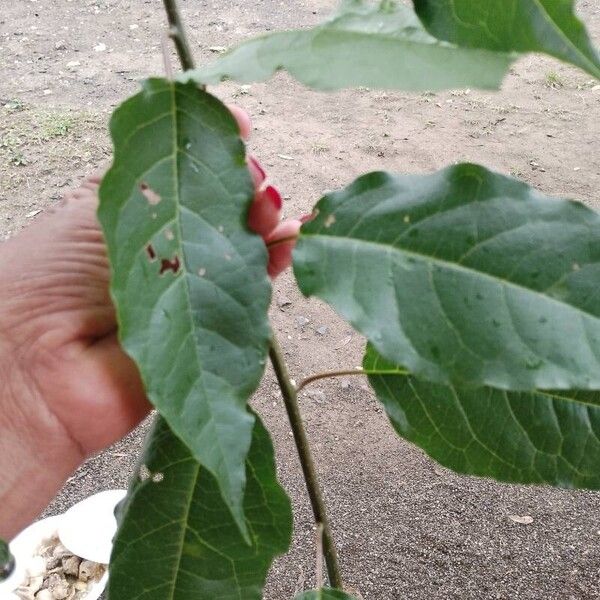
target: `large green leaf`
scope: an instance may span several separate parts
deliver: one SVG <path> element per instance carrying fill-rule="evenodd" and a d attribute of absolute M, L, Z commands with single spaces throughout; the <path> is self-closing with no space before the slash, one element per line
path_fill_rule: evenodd
<path fill-rule="evenodd" d="M 164 420 L 159 418 L 150 437 L 138 478 L 132 483 L 127 501 L 120 514 L 121 525 L 115 540 L 110 570 L 109 600 L 249 600 L 260 600 L 267 572 L 274 557 L 287 551 L 291 540 L 292 518 L 290 502 L 277 480 L 272 443 L 260 420 L 255 421 L 251 446 L 246 463 L 247 483 L 243 502 L 251 544 L 246 544 L 229 509 L 223 501 L 218 484 L 214 477 L 197 463 L 183 444 L 172 434 Z"/>
<path fill-rule="evenodd" d="M 574 0 L 414 0 L 416 10 L 429 31 L 438 38 L 463 46 L 510 52 L 543 52 L 572 63 L 600 78 L 600 54 L 591 41 L 582 22 L 574 15 Z"/>
<path fill-rule="evenodd" d="M 355 600 L 355 597 L 337 589 L 327 588 L 321 588 L 321 589 L 304 592 L 294 598 L 296 600 Z"/>
<path fill-rule="evenodd" d="M 436 39 L 427 33 L 410 7 L 384 1 L 379 7 L 357 2 L 346 2 L 343 8 L 334 18 L 312 29 L 276 32 L 243 43 L 208 66 L 183 74 L 184 81 L 191 78 L 201 83 L 214 84 L 224 79 L 234 79 L 241 82 L 264 81 L 278 70 L 285 69 L 301 82 L 313 88 L 324 90 L 363 86 L 419 91 L 463 87 L 498 88 L 514 56 L 508 54 L 468 48 L 459 48 Z"/>
<path fill-rule="evenodd" d="M 600 393 L 585 391 L 554 391 L 510 392 L 489 388 L 475 388 L 434 384 L 417 379 L 382 358 L 369 345 L 364 363 L 371 384 L 398 434 L 421 447 L 438 462 L 460 473 L 491 477 L 503 481 L 519 483 L 542 483 L 565 487 L 600 489 Z"/>
<path fill-rule="evenodd" d="M 149 398 L 167 421 L 175 434 L 189 447 L 196 459 L 216 476 L 224 496 L 241 528 L 245 529 L 242 505 L 245 476 L 244 463 L 250 444 L 254 419 L 245 406 L 263 372 L 269 337 L 267 310 L 271 294 L 266 269 L 266 252 L 262 239 L 246 230 L 246 213 L 253 194 L 253 185 L 245 164 L 245 154 L 235 121 L 224 105 L 192 84 L 184 85 L 156 79 L 147 81 L 142 92 L 125 102 L 113 115 L 111 130 L 115 147 L 114 164 L 102 182 L 99 215 L 107 242 L 112 272 L 112 294 L 117 308 L 121 343 L 139 366 Z"/>
<path fill-rule="evenodd" d="M 317 218 L 303 226 L 294 257 L 295 275 L 304 294 L 323 298 L 365 335 L 385 358 L 426 379 L 438 382 L 451 381 L 509 389 L 599 389 L 600 385 L 600 216 L 580 203 L 546 197 L 525 184 L 471 164 L 460 164 L 428 176 L 397 176 L 384 173 L 367 174 L 342 191 L 324 197 L 317 206 Z"/>

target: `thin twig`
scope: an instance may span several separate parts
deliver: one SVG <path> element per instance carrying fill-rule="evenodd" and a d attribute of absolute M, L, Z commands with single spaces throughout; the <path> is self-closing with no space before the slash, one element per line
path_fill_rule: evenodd
<path fill-rule="evenodd" d="M 316 589 L 320 589 L 323 588 L 323 525 L 318 523 L 316 534 Z"/>
<path fill-rule="evenodd" d="M 168 45 L 169 37 L 165 31 L 161 37 L 161 46 L 163 57 L 163 64 L 166 78 L 170 81 L 173 80 L 173 71 L 171 61 L 171 57 Z"/>
<path fill-rule="evenodd" d="M 340 568 L 331 530 L 327 516 L 324 500 L 322 495 L 310 449 L 307 435 L 304 427 L 297 400 L 297 391 L 290 379 L 282 352 L 276 339 L 272 337 L 269 355 L 281 390 L 300 460 L 302 469 L 314 516 L 317 526 L 322 525 L 323 531 L 323 548 L 330 584 L 339 589 L 343 588 Z"/>
<path fill-rule="evenodd" d="M 184 71 L 191 70 L 195 68 L 194 60 L 188 43 L 186 35 L 177 6 L 176 0 L 163 0 L 169 23 L 169 34 L 175 45 L 178 56 Z"/>
<path fill-rule="evenodd" d="M 303 390 L 303 388 L 312 383 L 319 380 L 330 378 L 345 376 L 353 376 L 358 375 L 363 376 L 368 374 L 362 369 L 355 369 L 353 370 L 346 370 L 327 372 L 316 374 L 309 377 L 300 382 L 296 389 L 297 393 Z"/>

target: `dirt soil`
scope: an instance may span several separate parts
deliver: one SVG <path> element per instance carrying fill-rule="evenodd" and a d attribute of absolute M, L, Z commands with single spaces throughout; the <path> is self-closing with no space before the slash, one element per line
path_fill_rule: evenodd
<path fill-rule="evenodd" d="M 570 600 L 600 598 L 600 494 L 504 485 L 481 479 L 459 477 L 435 464 L 420 451 L 397 438 L 363 379 L 355 377 L 318 383 L 302 394 L 302 405 L 334 525 L 347 584 L 365 599 L 478 599 Z M 286 196 L 286 215 L 306 214 L 324 191 L 345 185 L 362 172 L 381 168 L 401 172 L 429 172 L 459 160 L 471 160 L 522 178 L 548 194 L 577 198 L 593 206 L 600 202 L 600 87 L 585 74 L 549 59 L 526 56 L 510 73 L 500 94 L 465 91 L 418 95 L 362 89 L 331 94 L 312 93 L 282 74 L 266 84 L 247 86 L 227 84 L 213 90 L 225 100 L 241 105 L 255 118 L 252 148 Z M 0 241 L 18 232 L 91 170 L 110 161 L 110 146 L 106 127 L 110 112 L 121 100 L 138 90 L 140 79 L 163 72 L 161 46 L 164 24 L 160 0 L 0 0 Z M 276 282 L 272 315 L 296 381 L 319 371 L 359 365 L 364 341 L 320 302 L 302 299 L 288 273 Z M 315 24 L 333 7 L 335 0 L 221 0 L 181 0 L 198 61 L 210 60 L 220 48 L 266 30 Z M 277 561 L 271 573 L 265 598 L 283 600 L 314 583 L 314 529 L 288 425 L 272 372 L 268 372 L 253 402 L 270 427 L 276 443 L 281 480 L 292 497 L 296 514 L 294 545 L 290 553 Z M 47 514 L 57 513 L 94 492 L 127 485 L 144 433 L 144 426 L 121 443 L 85 464 L 67 483 Z M 596 41 L 600 43 L 600 3 L 596 0 L 578 2 Z M 511 521 L 510 515 L 531 516 L 534 522 L 527 525 Z"/>

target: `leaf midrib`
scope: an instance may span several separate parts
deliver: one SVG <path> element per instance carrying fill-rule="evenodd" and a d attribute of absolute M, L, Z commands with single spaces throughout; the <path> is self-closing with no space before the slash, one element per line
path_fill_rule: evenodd
<path fill-rule="evenodd" d="M 299 239 L 310 237 L 317 238 L 321 238 L 332 241 L 334 243 L 355 243 L 384 249 L 389 254 L 393 251 L 413 257 L 422 261 L 437 264 L 447 269 L 458 271 L 478 276 L 509 287 L 532 294 L 563 307 L 567 307 L 585 317 L 592 318 L 599 321 L 598 316 L 584 310 L 572 304 L 568 304 L 541 292 L 509 280 L 467 267 L 436 257 L 406 249 L 384 244 L 379 242 L 365 240 L 360 238 L 351 238 L 339 236 L 327 235 L 320 233 L 310 233 L 302 232 Z"/>
<path fill-rule="evenodd" d="M 598 73 L 599 69 L 577 46 L 566 34 L 551 17 L 540 0 L 532 0 L 539 8 L 540 11 L 547 16 L 547 20 L 551 25 L 551 26 L 566 43 L 570 47 L 576 51 L 574 52 L 583 59 L 584 63 L 590 65 L 592 72 Z M 577 20 L 577 16 L 573 12 L 573 18 Z"/>
<path fill-rule="evenodd" d="M 181 268 L 187 272 L 181 274 L 184 280 L 186 309 L 187 314 L 191 327 L 191 331 L 195 330 L 195 324 L 191 302 L 191 294 L 188 277 L 184 275 L 189 272 L 186 262 L 186 256 L 183 249 L 183 234 L 180 201 L 179 168 L 178 158 L 179 150 L 178 142 L 179 122 L 179 113 L 176 99 L 177 93 L 176 84 L 170 81 L 169 85 L 171 93 L 171 105 L 173 113 L 173 151 L 172 155 L 175 187 L 175 224 L 178 233 L 177 238 L 177 244 L 179 255 L 181 258 Z M 196 365 L 201 366 L 200 357 L 198 351 L 196 335 L 194 335 L 193 351 Z M 247 533 L 232 511 L 232 515 L 243 536 L 247 538 Z M 204 378 L 197 374 L 198 379 L 203 387 L 206 398 L 211 397 L 204 386 Z M 222 489 L 220 489 L 221 495 L 227 505 L 232 509 L 230 502 L 226 500 Z M 221 457 L 227 456 L 219 445 Z M 211 411 L 210 420 L 214 422 L 214 416 Z M 229 471 L 229 465 L 226 461 L 227 466 L 227 471 Z M 227 473 L 229 484 L 229 472 Z M 217 434 L 217 441 L 219 437 Z"/>

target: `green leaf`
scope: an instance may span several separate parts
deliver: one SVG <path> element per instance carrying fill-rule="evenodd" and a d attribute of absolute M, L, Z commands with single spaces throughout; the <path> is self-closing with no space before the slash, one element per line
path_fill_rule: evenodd
<path fill-rule="evenodd" d="M 294 257 L 295 275 L 304 294 L 320 296 L 365 335 L 385 358 L 427 380 L 520 390 L 543 389 L 600 389 L 600 215 L 579 203 L 546 197 L 525 184 L 471 164 L 461 164 L 427 176 L 399 176 L 382 173 L 367 174 L 342 191 L 324 197 L 317 206 L 317 218 L 303 226 Z"/>
<path fill-rule="evenodd" d="M 307 591 L 295 597 L 295 600 L 355 600 L 355 597 L 337 589 L 327 588 L 320 588 L 322 589 Z"/>
<path fill-rule="evenodd" d="M 163 419 L 159 417 L 142 460 L 141 477 L 133 481 L 127 501 L 119 516 L 121 523 L 115 540 L 110 569 L 109 600 L 239 600 L 259 600 L 262 596 L 262 590 L 270 564 L 275 557 L 287 551 L 291 541 L 292 517 L 290 501 L 277 480 L 272 442 L 261 421 L 256 417 L 251 445 L 246 464 L 247 483 L 243 502 L 251 544 L 246 544 L 229 509 L 223 501 L 217 480 L 196 462 L 185 446 L 171 432 Z"/>
<path fill-rule="evenodd" d="M 4 540 L 0 538 L 0 566 L 4 565 L 10 561 L 11 556 L 8 544 Z"/>
<path fill-rule="evenodd" d="M 8 543 L 1 539 L 0 540 L 0 582 L 6 580 L 12 573 L 14 569 L 15 565 L 14 557 L 12 555 Z"/>
<path fill-rule="evenodd" d="M 491 477 L 501 481 L 530 484 L 549 484 L 562 487 L 600 489 L 600 393 L 581 391 L 552 391 L 510 392 L 489 388 L 474 388 L 434 384 L 412 377 L 377 354 L 373 347 L 369 345 L 364 362 L 369 380 L 398 434 L 419 446 L 441 464 L 460 473 Z"/>
<path fill-rule="evenodd" d="M 416 10 L 428 30 L 436 37 L 462 46 L 508 52 L 544 52 L 580 67 L 600 79 L 600 54 L 591 41 L 582 22 L 574 14 L 574 0 L 414 0 Z"/>
<path fill-rule="evenodd" d="M 463 87 L 498 88 L 514 56 L 485 50 L 456 47 L 436 39 L 427 33 L 417 17 L 409 7 L 384 2 L 379 6 L 366 5 L 358 2 L 346 2 L 334 18 L 312 29 L 276 32 L 246 42 L 215 60 L 211 65 L 183 74 L 183 80 L 193 79 L 199 83 L 215 84 L 224 79 L 234 79 L 240 82 L 264 81 L 283 68 L 307 86 L 322 90 L 361 86 L 419 91 Z"/>
<path fill-rule="evenodd" d="M 217 477 L 224 498 L 244 531 L 242 503 L 245 477 L 244 463 L 250 444 L 254 419 L 245 405 L 261 379 L 268 348 L 269 332 L 267 310 L 270 299 L 270 286 L 266 270 L 266 250 L 261 238 L 247 231 L 246 214 L 254 192 L 236 122 L 223 103 L 193 86 L 156 79 L 146 82 L 142 92 L 126 101 L 115 113 L 110 126 L 115 148 L 114 163 L 102 182 L 99 215 L 107 242 L 112 272 L 112 293 L 118 313 L 120 338 L 125 349 L 139 366 L 149 399 L 167 421 L 175 434 L 188 446 L 197 460 Z"/>

